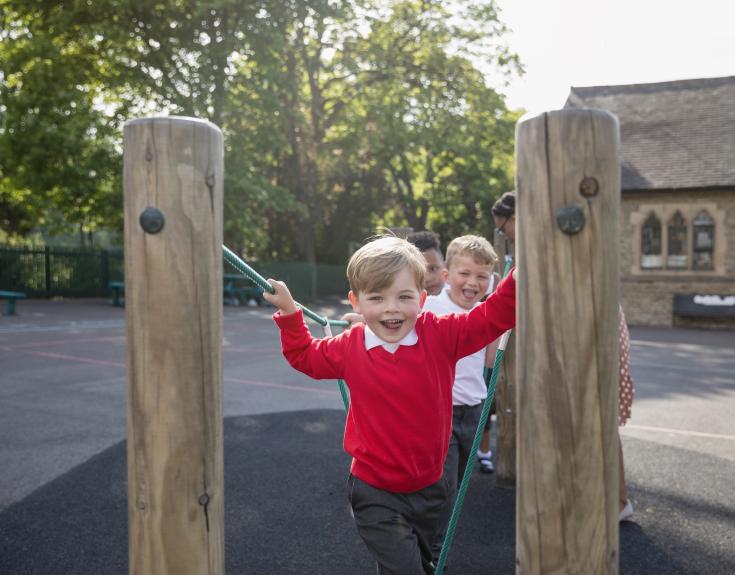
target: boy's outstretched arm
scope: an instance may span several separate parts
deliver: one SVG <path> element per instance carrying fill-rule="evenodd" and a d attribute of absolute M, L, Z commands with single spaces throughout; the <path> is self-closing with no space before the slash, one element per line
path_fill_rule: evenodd
<path fill-rule="evenodd" d="M 302 314 L 285 283 L 268 278 L 268 283 L 274 287 L 276 293 L 272 294 L 265 291 L 263 295 L 266 300 L 279 310 L 273 317 L 281 332 L 281 341 L 283 354 L 292 367 L 316 379 L 341 378 L 344 367 L 344 338 L 340 336 L 326 338 L 319 340 L 313 338 L 305 324 Z"/>
<path fill-rule="evenodd" d="M 263 294 L 264 299 L 270 303 L 275 307 L 277 307 L 281 315 L 289 315 L 299 310 L 285 283 L 269 278 L 268 283 L 274 287 L 275 293 L 271 294 L 266 291 Z"/>

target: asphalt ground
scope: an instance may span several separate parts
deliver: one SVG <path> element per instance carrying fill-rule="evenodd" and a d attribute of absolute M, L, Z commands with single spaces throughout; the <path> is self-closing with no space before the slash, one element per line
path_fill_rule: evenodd
<path fill-rule="evenodd" d="M 124 311 L 98 300 L 69 302 L 23 301 L 18 305 L 20 316 L 0 318 L 0 574 L 127 574 L 127 537 L 125 435 L 125 356 Z M 226 308 L 224 329 L 225 427 L 225 537 L 227 573 L 374 573 L 371 560 L 355 531 L 347 506 L 345 484 L 350 461 L 341 449 L 344 416 L 335 382 L 316 382 L 291 370 L 279 354 L 276 332 L 267 308 Z M 635 522 L 621 526 L 621 574 L 734 574 L 735 565 L 735 332 L 632 328 L 632 368 L 637 394 L 631 421 L 622 431 L 629 493 L 635 507 Z M 449 560 L 449 573 L 514 573 L 515 492 L 494 487 L 494 477 L 477 473 L 472 480 Z M 342 311 L 338 301 L 320 311 L 334 317 Z"/>

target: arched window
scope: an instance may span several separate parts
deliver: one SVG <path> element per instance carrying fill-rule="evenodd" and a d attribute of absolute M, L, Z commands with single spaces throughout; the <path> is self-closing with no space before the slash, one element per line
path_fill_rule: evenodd
<path fill-rule="evenodd" d="M 687 226 L 686 221 L 682 215 L 678 210 L 670 220 L 668 224 L 667 268 L 684 269 L 688 268 L 687 259 L 687 249 L 688 245 L 687 238 Z"/>
<path fill-rule="evenodd" d="M 706 211 L 701 211 L 695 218 L 692 223 L 693 247 L 693 269 L 700 270 L 709 270 L 714 269 L 714 221 Z"/>
<path fill-rule="evenodd" d="M 662 228 L 660 220 L 656 216 L 652 212 L 643 224 L 641 236 L 641 269 L 653 269 L 662 267 Z"/>

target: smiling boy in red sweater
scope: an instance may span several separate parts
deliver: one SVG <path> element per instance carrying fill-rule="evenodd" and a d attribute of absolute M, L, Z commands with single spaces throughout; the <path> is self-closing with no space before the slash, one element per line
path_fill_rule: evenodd
<path fill-rule="evenodd" d="M 284 283 L 269 279 L 276 293 L 263 296 L 279 310 L 273 317 L 281 331 L 283 354 L 294 368 L 316 379 L 345 379 L 351 398 L 344 436 L 344 449 L 353 457 L 349 482 L 349 497 L 358 532 L 378 564 L 378 574 L 419 575 L 433 572 L 431 545 L 447 495 L 447 485 L 442 476 L 451 431 L 452 413 L 452 389 L 456 362 L 492 342 L 515 325 L 515 270 L 485 302 L 467 314 L 438 316 L 420 311 L 426 296 L 423 286 L 426 262 L 418 249 L 407 241 L 393 237 L 384 237 L 366 244 L 351 256 L 347 269 L 350 286 L 349 298 L 354 310 L 366 321 L 335 337 L 316 339 L 310 335 L 300 312 Z"/>

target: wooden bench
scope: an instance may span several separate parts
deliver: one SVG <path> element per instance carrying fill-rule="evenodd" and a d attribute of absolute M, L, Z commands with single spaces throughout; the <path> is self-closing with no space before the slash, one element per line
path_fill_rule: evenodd
<path fill-rule="evenodd" d="M 26 299 L 26 294 L 21 292 L 5 291 L 0 291 L 0 300 L 6 300 L 5 313 L 4 315 L 16 315 L 16 301 L 20 299 Z"/>
<path fill-rule="evenodd" d="M 239 305 L 242 303 L 246 303 L 250 300 L 254 300 L 258 306 L 262 305 L 265 301 L 263 297 L 263 290 L 259 287 L 253 284 L 249 279 L 237 274 L 224 274 L 223 298 L 226 303 L 230 303 L 234 305 Z"/>
<path fill-rule="evenodd" d="M 109 282 L 108 285 L 109 288 L 112 292 L 112 305 L 119 307 L 124 307 L 125 283 L 121 281 L 119 282 Z"/>

